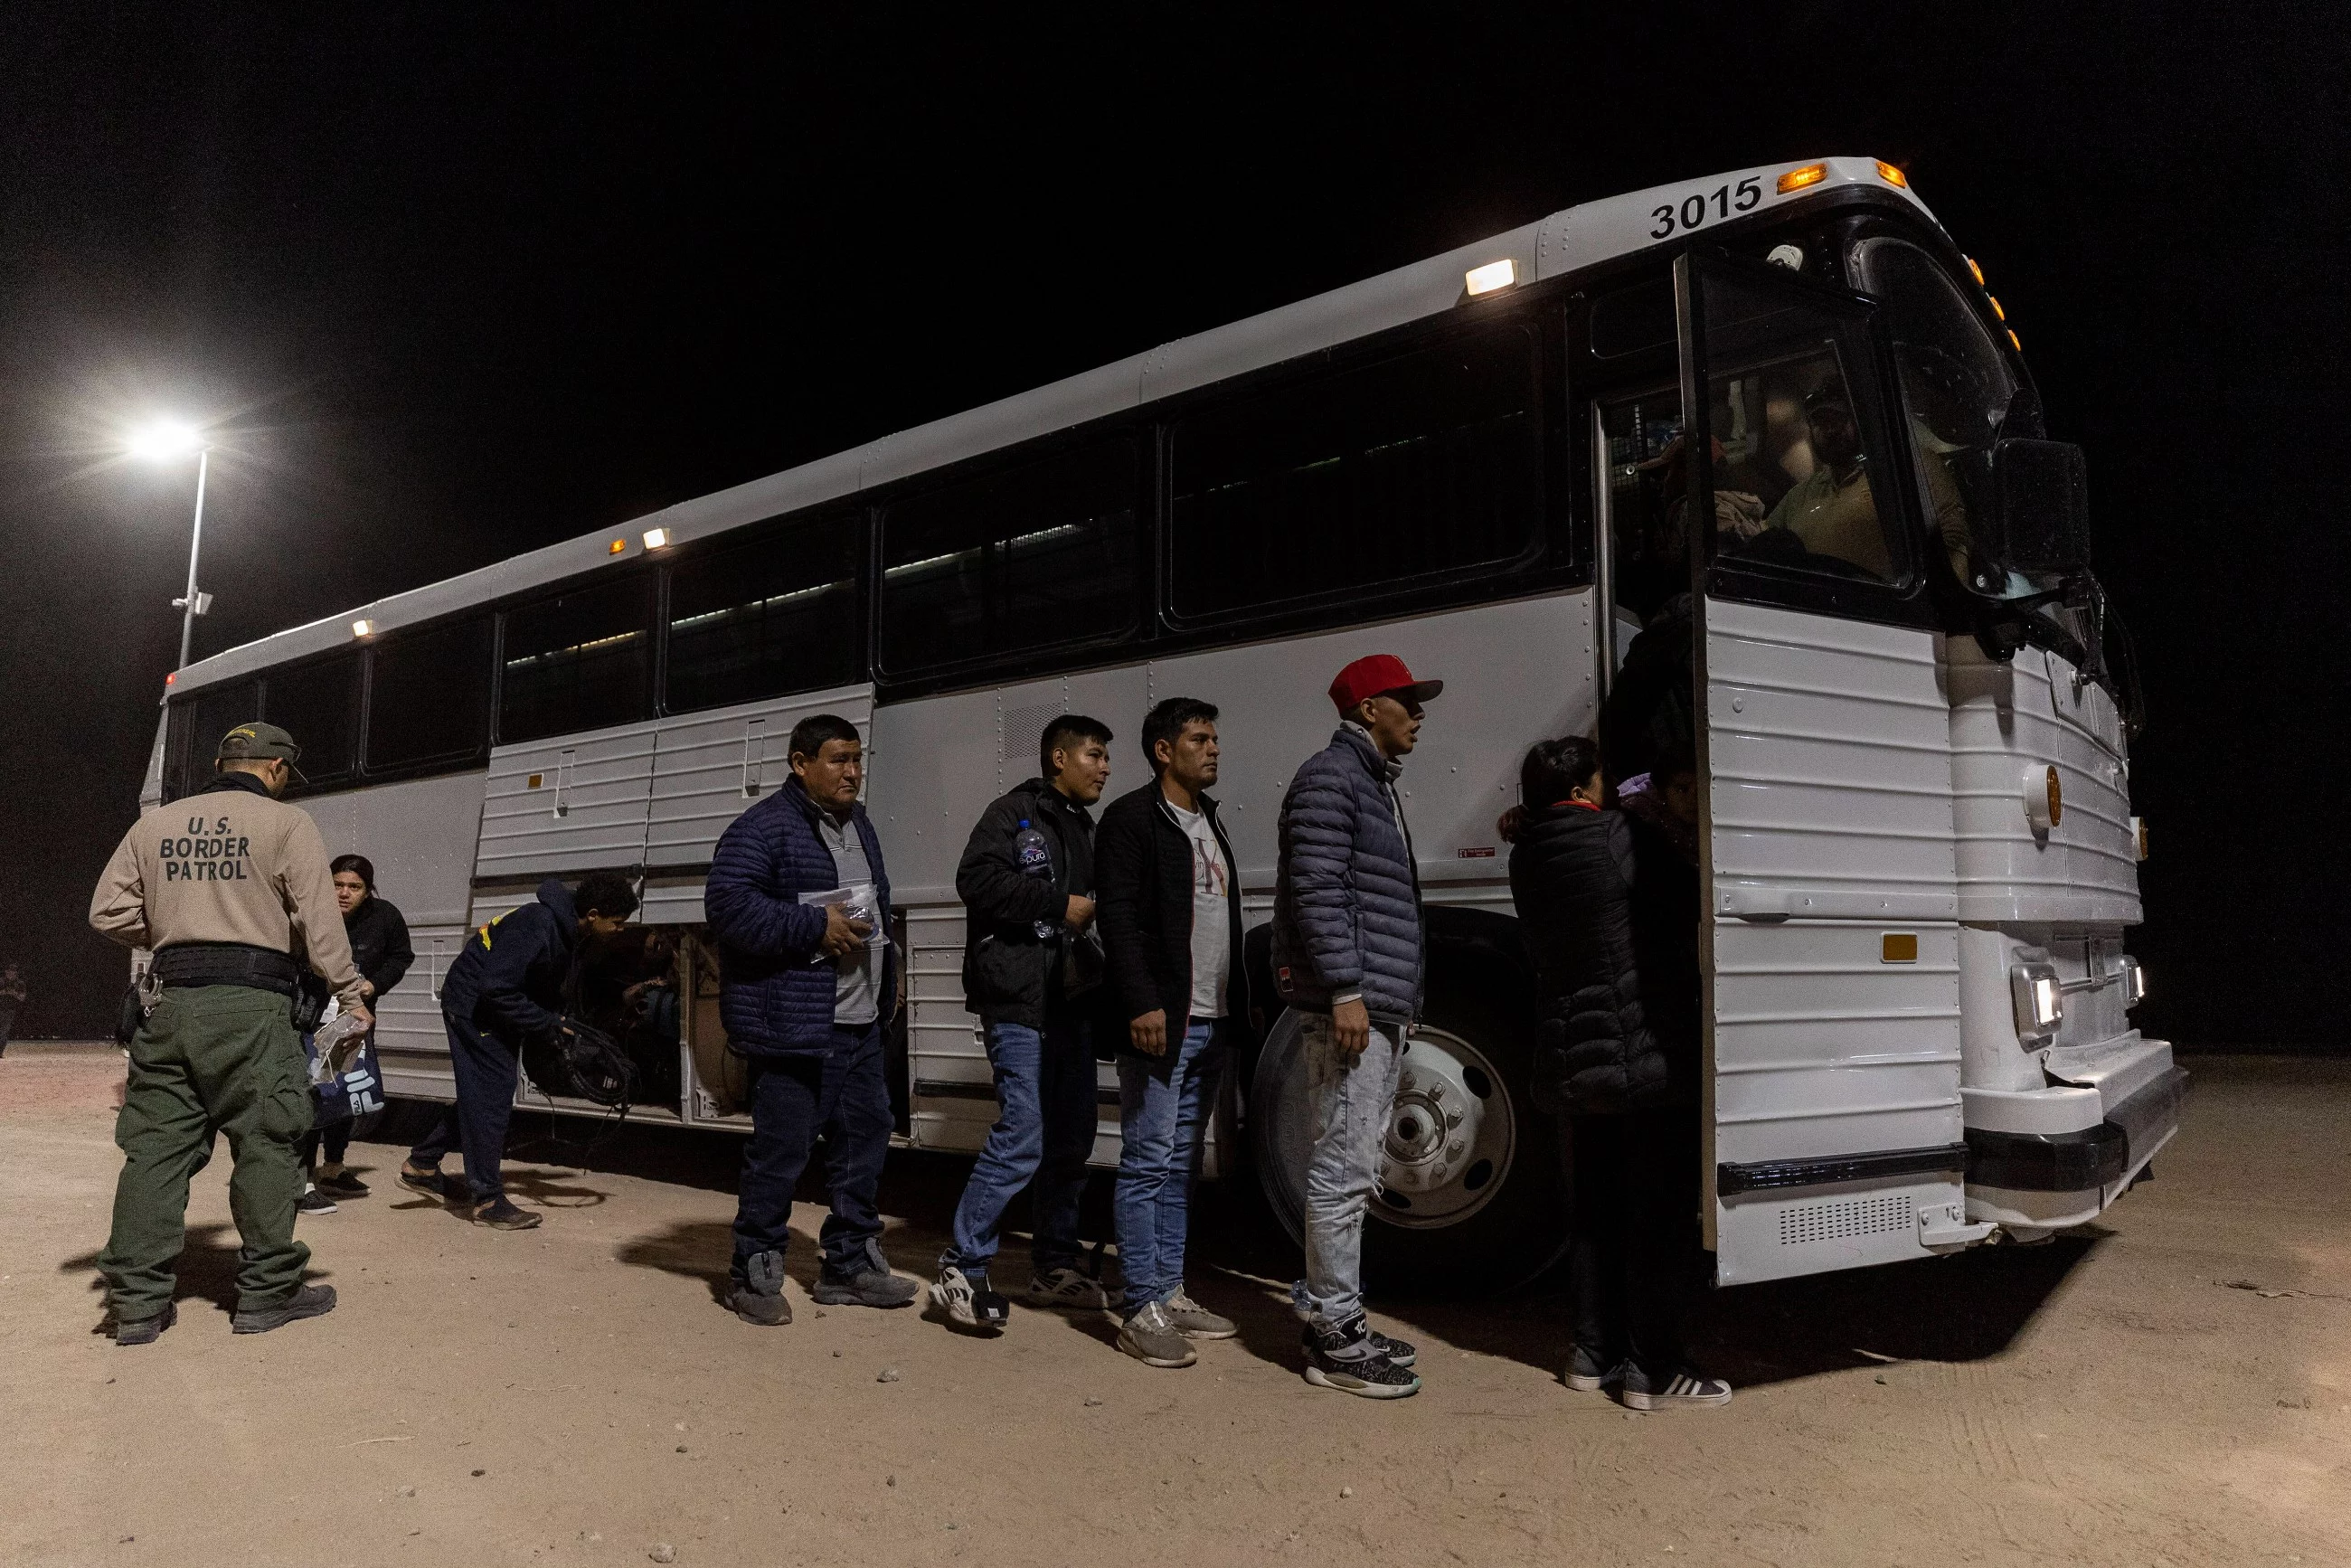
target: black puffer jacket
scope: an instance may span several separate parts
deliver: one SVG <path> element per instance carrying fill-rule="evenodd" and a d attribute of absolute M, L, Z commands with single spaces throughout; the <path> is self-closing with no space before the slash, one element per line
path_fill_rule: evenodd
<path fill-rule="evenodd" d="M 958 868 L 956 886 L 967 910 L 967 944 L 962 979 L 967 1007 L 986 1020 L 1043 1029 L 1049 1003 L 1061 1001 L 1066 946 L 1096 938 L 1068 934 L 1064 923 L 1069 895 L 1094 894 L 1093 821 L 1090 814 L 1040 778 L 1026 781 L 990 804 L 975 826 Z M 1040 877 L 1024 873 L 1016 841 L 1024 821 L 1045 836 L 1051 875 Z M 1040 920 L 1051 925 L 1054 935 L 1040 937 L 1035 927 Z"/>
<path fill-rule="evenodd" d="M 1194 847 L 1166 805 L 1155 779 L 1113 801 L 1103 812 L 1096 842 L 1102 935 L 1107 950 L 1111 995 L 1105 1005 L 1124 1023 L 1158 1009 L 1165 1014 L 1171 1038 L 1180 1033 L 1188 1016 L 1191 993 Z M 1239 865 L 1210 796 L 1196 798 L 1231 868 L 1227 897 L 1228 937 L 1232 956 L 1227 995 L 1228 1040 L 1238 1040 L 1246 1029 L 1250 1005 L 1243 938 Z M 1110 1036 L 1119 1051 L 1132 1051 L 1130 1035 L 1114 1028 Z"/>
<path fill-rule="evenodd" d="M 1546 1109 L 1590 1115 L 1650 1109 L 1683 1102 L 1692 1087 L 1694 1058 L 1680 1039 L 1663 1039 L 1654 1027 L 1641 970 L 1642 942 L 1635 923 L 1636 887 L 1646 858 L 1636 847 L 1635 825 L 1621 813 L 1560 804 L 1527 811 L 1511 852 L 1510 873 L 1517 910 L 1536 965 L 1541 1011 L 1532 1083 L 1536 1098 Z M 1656 867 L 1658 880 L 1668 880 L 1669 868 Z"/>

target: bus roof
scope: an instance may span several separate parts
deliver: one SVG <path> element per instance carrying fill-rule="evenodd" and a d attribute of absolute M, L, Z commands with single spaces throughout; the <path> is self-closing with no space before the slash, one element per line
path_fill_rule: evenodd
<path fill-rule="evenodd" d="M 1595 200 L 1384 275 L 1154 348 L 1102 367 L 603 528 L 278 632 L 194 662 L 168 685 L 176 695 L 351 643 L 362 620 L 373 637 L 643 555 L 643 536 L 659 528 L 670 547 L 854 494 L 1456 308 L 1463 303 L 1467 270 L 1508 259 L 1519 282 L 1541 281 L 1667 243 L 1722 221 L 1710 208 L 1718 187 L 1732 192 L 1752 179 L 1761 198 L 1737 217 L 1844 187 L 1862 186 L 1898 195 L 1933 221 L 1916 193 L 1883 174 L 1887 166 L 1868 156 L 1820 160 L 1821 175 L 1783 194 L 1780 177 L 1814 166 L 1799 162 L 1759 166 Z M 1685 229 L 1678 216 L 1693 202 L 1701 220 Z"/>

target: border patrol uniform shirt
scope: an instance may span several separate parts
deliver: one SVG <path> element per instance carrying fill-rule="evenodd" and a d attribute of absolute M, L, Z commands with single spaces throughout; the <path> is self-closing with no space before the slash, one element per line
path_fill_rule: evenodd
<path fill-rule="evenodd" d="M 269 796 L 249 774 L 220 774 L 206 789 L 145 811 L 120 841 L 97 887 L 89 915 L 92 928 L 126 946 L 159 949 L 183 943 L 232 943 L 307 956 L 346 1009 L 363 1000 L 321 835 L 308 812 Z"/>

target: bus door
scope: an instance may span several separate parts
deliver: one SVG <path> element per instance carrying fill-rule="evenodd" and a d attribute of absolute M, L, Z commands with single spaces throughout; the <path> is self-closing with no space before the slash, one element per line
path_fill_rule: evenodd
<path fill-rule="evenodd" d="M 1978 1240 L 1988 1228 L 1966 1226 L 1949 726 L 1933 621 L 1925 612 L 1923 512 L 1903 447 L 1890 361 L 1868 301 L 1774 267 L 1697 253 L 1675 268 L 1686 448 L 1684 529 L 1692 582 L 1692 737 L 1699 794 L 1698 941 L 1703 1224 L 1723 1284 L 1919 1257 Z"/>

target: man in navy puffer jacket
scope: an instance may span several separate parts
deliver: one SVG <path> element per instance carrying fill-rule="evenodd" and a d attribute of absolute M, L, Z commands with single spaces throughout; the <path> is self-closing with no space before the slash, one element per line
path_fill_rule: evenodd
<path fill-rule="evenodd" d="M 1304 1322 L 1308 1382 L 1372 1397 L 1398 1397 L 1418 1390 L 1412 1347 L 1369 1328 L 1361 1300 L 1361 1235 L 1411 1025 L 1419 1012 L 1425 980 L 1425 947 L 1416 867 L 1395 780 L 1417 739 L 1423 703 L 1439 695 L 1442 682 L 1416 680 L 1399 658 L 1380 655 L 1356 660 L 1341 672 L 1329 692 L 1343 721 L 1329 747 L 1300 766 L 1282 803 L 1272 950 L 1278 989 L 1301 1019 L 1317 1136 L 1304 1175 L 1305 1277 L 1293 1286 L 1294 1308 Z"/>
<path fill-rule="evenodd" d="M 770 1326 L 790 1322 L 782 1263 L 794 1191 L 818 1134 L 824 1135 L 831 1211 L 820 1234 L 824 1259 L 813 1296 L 820 1303 L 904 1306 L 915 1298 L 916 1282 L 893 1274 L 879 1245 L 878 1185 L 893 1122 L 883 1067 L 883 1031 L 898 1003 L 893 953 L 888 941 L 889 886 L 876 835 L 858 799 L 862 777 L 862 747 L 855 727 L 839 716 L 820 714 L 799 721 L 789 738 L 790 781 L 731 823 L 717 844 L 705 894 L 705 925 L 720 948 L 721 1018 L 731 1049 L 748 1059 L 752 1134 L 745 1147 L 727 1304 L 747 1322 Z"/>

